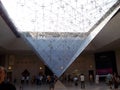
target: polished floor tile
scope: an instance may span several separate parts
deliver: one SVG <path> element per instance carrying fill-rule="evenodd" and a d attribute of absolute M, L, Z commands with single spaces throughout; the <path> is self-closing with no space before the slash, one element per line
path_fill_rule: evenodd
<path fill-rule="evenodd" d="M 55 89 L 54 90 L 116 90 L 114 89 L 110 89 L 105 83 L 101 83 L 97 84 L 97 85 L 93 83 L 94 84 L 87 83 L 85 84 L 85 88 L 83 89 L 81 89 L 80 82 L 77 87 L 76 85 L 75 87 L 74 83 L 68 83 L 64 85 L 60 82 L 57 82 L 55 86 Z M 21 89 L 20 86 L 22 85 L 18 84 L 16 86 L 17 90 L 44 90 L 49 90 L 49 86 L 47 85 L 40 85 L 42 86 L 34 85 L 30 85 L 32 84 L 27 85 L 23 85 L 23 88 Z M 116 89 L 119 90 L 120 90 L 120 88 Z"/>

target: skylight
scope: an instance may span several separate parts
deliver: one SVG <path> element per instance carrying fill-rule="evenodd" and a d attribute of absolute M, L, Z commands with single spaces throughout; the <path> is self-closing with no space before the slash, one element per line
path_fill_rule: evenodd
<path fill-rule="evenodd" d="M 84 33 L 89 31 L 101 18 L 117 1 L 118 0 L 81 0 L 83 1 L 79 0 L 1 0 L 11 19 L 20 32 L 73 32 L 82 32 Z"/>

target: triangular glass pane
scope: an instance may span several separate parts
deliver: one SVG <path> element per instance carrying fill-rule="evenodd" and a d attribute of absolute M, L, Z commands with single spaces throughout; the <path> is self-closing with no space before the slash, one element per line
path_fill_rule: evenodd
<path fill-rule="evenodd" d="M 44 34 L 43 38 L 40 34 L 41 33 L 26 33 L 29 34 L 28 37 L 26 36 L 27 39 L 30 43 L 34 47 L 38 54 L 44 61 L 55 74 L 59 77 L 65 70 L 69 64 L 70 64 L 75 60 L 71 60 L 74 56 L 76 52 L 79 48 L 81 44 L 82 40 L 84 40 L 84 38 L 82 37 L 73 37 L 77 35 L 75 33 L 71 35 L 72 34 L 64 33 L 58 33 L 59 37 L 55 37 L 51 36 L 50 32 L 48 35 L 48 33 L 44 33 Z M 52 35 L 54 35 L 53 32 Z M 57 34 L 56 32 L 55 35 Z M 61 35 L 63 36 L 60 36 Z"/>

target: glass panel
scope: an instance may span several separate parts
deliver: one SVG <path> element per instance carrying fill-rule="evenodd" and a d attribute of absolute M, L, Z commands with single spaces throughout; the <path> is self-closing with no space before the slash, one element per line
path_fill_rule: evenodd
<path fill-rule="evenodd" d="M 109 9 L 113 5 L 118 1 L 116 0 L 81 0 L 83 1 L 79 0 L 28 0 L 1 0 L 5 7 L 7 11 L 14 23 L 18 28 L 19 31 L 22 32 L 27 32 L 25 31 L 34 32 L 74 32 L 88 32 L 94 24 L 96 24 L 100 19 Z"/>

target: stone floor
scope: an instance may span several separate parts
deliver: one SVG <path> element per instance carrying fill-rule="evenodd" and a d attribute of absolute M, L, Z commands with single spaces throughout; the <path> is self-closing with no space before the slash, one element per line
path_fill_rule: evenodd
<path fill-rule="evenodd" d="M 77 85 L 79 86 L 75 86 L 74 83 L 71 83 L 64 85 L 60 82 L 57 82 L 55 86 L 55 89 L 53 90 L 114 90 L 116 89 L 111 89 L 104 83 L 100 83 L 96 85 L 97 84 L 94 84 L 86 83 L 86 85 L 85 89 L 81 89 L 80 84 Z M 17 90 L 49 90 L 49 86 L 47 85 L 43 85 L 39 86 L 35 85 L 23 85 L 23 89 L 21 89 L 19 84 L 16 85 Z M 120 90 L 120 88 L 119 88 L 116 90 Z"/>

